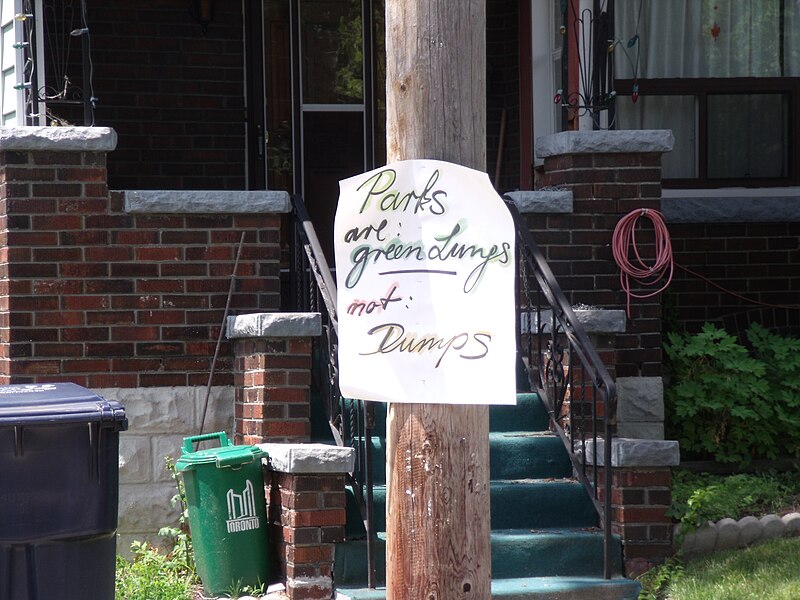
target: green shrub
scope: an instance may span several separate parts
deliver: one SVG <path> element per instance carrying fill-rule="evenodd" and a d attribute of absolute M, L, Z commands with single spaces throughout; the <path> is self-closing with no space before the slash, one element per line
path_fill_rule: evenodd
<path fill-rule="evenodd" d="M 711 457 L 723 463 L 745 463 L 754 458 L 774 458 L 780 455 L 797 455 L 800 445 L 800 341 L 771 334 L 756 324 L 746 332 L 753 347 L 752 354 L 732 336 L 710 324 L 706 324 L 698 335 L 670 333 L 665 349 L 671 382 L 665 392 L 666 425 L 669 435 L 678 439 L 684 454 L 697 457 Z"/>
<path fill-rule="evenodd" d="M 747 515 L 761 515 L 774 512 L 787 505 L 793 504 L 800 493 L 800 472 L 781 473 L 718 475 L 700 474 L 682 470 L 674 470 L 672 482 L 672 506 L 667 515 L 682 523 L 684 531 L 692 531 L 708 521 L 715 521 L 727 517 L 738 519 Z"/>
<path fill-rule="evenodd" d="M 158 534 L 165 538 L 171 550 L 165 551 L 146 542 L 134 541 L 131 545 L 132 561 L 117 555 L 116 572 L 116 600 L 190 600 L 195 597 L 198 580 L 195 570 L 193 549 L 188 529 L 188 514 L 184 486 L 171 459 L 167 457 L 164 464 L 176 483 L 177 492 L 171 500 L 172 505 L 180 507 L 179 527 L 163 527 Z"/>
<path fill-rule="evenodd" d="M 164 552 L 145 542 L 135 542 L 130 546 L 134 558 L 130 561 L 121 556 L 117 556 L 116 595 L 117 600 L 192 600 L 197 582 L 194 572 L 186 569 L 185 557 L 171 552 Z"/>

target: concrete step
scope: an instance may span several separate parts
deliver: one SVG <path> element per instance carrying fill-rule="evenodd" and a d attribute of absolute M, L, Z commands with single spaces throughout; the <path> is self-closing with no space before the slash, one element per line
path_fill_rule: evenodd
<path fill-rule="evenodd" d="M 597 514 L 591 501 L 581 484 L 572 479 L 545 479 L 490 481 L 491 529 L 583 528 L 597 526 Z M 344 535 L 349 539 L 363 537 L 365 533 L 360 513 L 351 490 L 347 488 L 347 521 Z M 375 531 L 385 531 L 386 486 L 375 486 L 373 492 Z"/>
<path fill-rule="evenodd" d="M 490 433 L 490 476 L 492 480 L 509 480 L 529 478 L 539 479 L 554 478 L 567 478 L 572 476 L 572 466 L 561 439 L 555 434 L 546 432 L 508 431 Z"/>
<path fill-rule="evenodd" d="M 517 404 L 512 406 L 498 405 L 490 405 L 489 409 L 490 421 L 490 431 L 496 432 L 509 431 L 547 431 L 549 427 L 549 417 L 542 402 L 537 393 L 517 393 Z M 373 431 L 373 435 L 380 438 L 385 438 L 386 432 L 385 423 L 387 410 L 386 403 L 373 403 L 375 414 L 375 427 Z M 319 429 L 327 438 L 328 434 L 327 428 L 320 425 Z M 343 401 L 348 405 L 352 405 L 354 401 L 346 399 Z"/>
<path fill-rule="evenodd" d="M 537 393 L 517 393 L 517 405 L 507 406 L 496 405 L 489 408 L 490 420 L 490 431 L 496 432 L 509 431 L 547 431 L 549 427 L 549 415 Z"/>
<path fill-rule="evenodd" d="M 596 529 L 553 529 L 529 530 L 514 529 L 491 531 L 492 573 L 494 579 L 555 576 L 602 578 L 603 570 L 603 533 Z M 355 587 L 364 585 L 367 580 L 367 551 L 366 540 L 362 539 L 336 544 L 334 579 L 338 584 Z M 376 581 L 381 584 L 385 584 L 385 534 L 381 533 L 375 542 Z M 615 536 L 613 540 L 613 553 L 612 573 L 619 576 L 622 572 L 621 547 L 619 538 Z"/>
<path fill-rule="evenodd" d="M 637 600 L 641 587 L 638 582 L 619 577 L 608 580 L 596 578 L 570 577 L 536 577 L 532 578 L 493 579 L 491 583 L 491 597 L 506 600 Z M 386 600 L 386 591 L 384 587 L 371 590 L 364 588 L 338 588 L 336 600 Z"/>
<path fill-rule="evenodd" d="M 513 431 L 491 432 L 489 436 L 490 446 L 490 477 L 493 481 L 497 479 L 546 478 L 560 478 L 571 477 L 572 467 L 561 440 L 556 434 L 540 431 L 534 432 L 515 430 Z M 386 447 L 385 438 L 372 437 L 373 485 L 385 485 L 386 465 Z"/>

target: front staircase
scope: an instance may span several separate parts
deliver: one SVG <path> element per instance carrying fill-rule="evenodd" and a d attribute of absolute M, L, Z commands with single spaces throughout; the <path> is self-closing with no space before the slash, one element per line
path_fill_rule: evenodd
<path fill-rule="evenodd" d="M 597 524 L 598 517 L 592 502 L 582 485 L 573 478 L 570 460 L 560 438 L 550 432 L 548 415 L 538 395 L 529 393 L 518 395 L 516 406 L 492 406 L 490 410 L 492 597 L 505 599 L 600 600 L 637 599 L 640 585 L 622 576 L 622 554 L 619 539 L 613 541 L 613 577 L 609 581 L 603 578 L 603 535 Z M 367 547 L 362 519 L 353 496 L 348 497 L 346 540 L 335 547 L 334 581 L 340 598 L 356 600 L 381 600 L 386 597 L 385 586 L 385 405 L 377 405 L 376 426 L 373 439 L 374 505 L 375 527 L 378 532 L 375 554 L 378 588 L 367 589 Z"/>

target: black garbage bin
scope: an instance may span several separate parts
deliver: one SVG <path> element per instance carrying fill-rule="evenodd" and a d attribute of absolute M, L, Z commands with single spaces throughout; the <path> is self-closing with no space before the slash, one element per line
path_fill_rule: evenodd
<path fill-rule="evenodd" d="M 69 383 L 0 386 L 0 598 L 12 600 L 113 600 L 119 487 L 118 461 L 119 431 L 128 428 L 124 408 L 117 402 L 105 400 L 85 388 Z"/>

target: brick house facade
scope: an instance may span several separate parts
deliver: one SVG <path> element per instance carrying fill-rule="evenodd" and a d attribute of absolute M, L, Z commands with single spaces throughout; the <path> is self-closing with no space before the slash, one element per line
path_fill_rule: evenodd
<path fill-rule="evenodd" d="M 3 135 L 0 150 L 0 194 L 3 244 L 0 250 L 0 381 L 15 383 L 70 380 L 127 403 L 132 425 L 123 442 L 123 494 L 130 509 L 148 499 L 151 506 L 167 504 L 172 485 L 162 467 L 162 457 L 178 448 L 180 436 L 196 433 L 206 409 L 205 393 L 240 240 L 245 239 L 230 304 L 231 314 L 268 313 L 288 309 L 281 302 L 281 267 L 285 267 L 290 192 L 301 192 L 307 182 L 296 176 L 271 185 L 269 156 L 278 143 L 268 141 L 265 90 L 277 75 L 262 64 L 273 49 L 254 33 L 252 5 L 218 0 L 205 32 L 181 0 L 150 1 L 116 5 L 87 0 L 91 34 L 95 126 L 68 142 L 56 133 Z M 529 212 L 527 222 L 571 301 L 619 311 L 626 306 L 610 251 L 610 236 L 619 218 L 632 209 L 661 208 L 667 215 L 676 261 L 745 296 L 775 305 L 787 304 L 800 291 L 800 214 L 791 205 L 800 193 L 791 187 L 759 208 L 748 195 L 740 212 L 732 210 L 736 200 L 722 198 L 723 209 L 698 192 L 696 199 L 662 189 L 662 156 L 669 144 L 604 152 L 605 132 L 584 132 L 597 143 L 592 151 L 548 152 L 546 142 L 534 153 L 535 132 L 530 124 L 530 27 L 519 26 L 520 16 L 536 20 L 539 5 L 500 0 L 487 2 L 490 87 L 487 91 L 488 167 L 501 192 L 544 188 L 547 193 L 571 192 L 571 209 Z M 644 394 L 649 413 L 643 418 L 636 405 L 620 417 L 620 434 L 658 438 L 663 330 L 685 326 L 694 330 L 708 319 L 737 326 L 758 315 L 785 331 L 800 331 L 799 311 L 763 307 L 753 316 L 750 306 L 679 270 L 667 295 L 635 303 L 622 330 L 599 335 L 601 353 L 633 403 Z M 303 343 L 234 342 L 223 339 L 213 380 L 208 427 L 228 428 L 235 417 L 242 421 L 242 439 L 306 439 L 309 406 L 287 392 L 276 414 L 266 416 L 259 388 L 265 380 L 260 355 L 276 353 L 295 377 L 307 380 Z M 144 510 L 121 523 L 133 538 L 158 529 L 173 513 Z M 81 123 L 80 108 L 54 105 L 51 110 L 66 122 Z M 662 515 L 657 520 L 621 524 L 636 538 L 645 526 L 663 531 Z M 643 491 L 632 474 L 620 500 Z M 668 487 L 669 475 L 660 469 L 655 487 L 660 494 Z M 294 166 L 307 159 L 294 148 L 289 162 Z M 659 511 L 665 507 L 663 494 L 652 495 Z M 79 73 L 78 57 L 66 60 Z M 299 130 L 290 141 L 302 142 Z"/>

